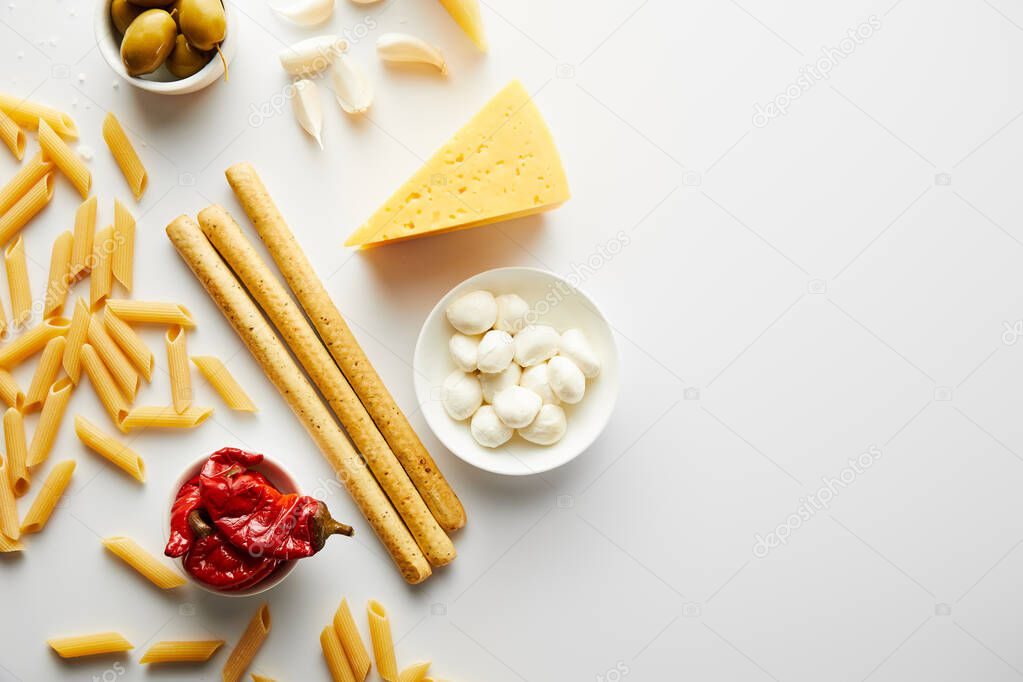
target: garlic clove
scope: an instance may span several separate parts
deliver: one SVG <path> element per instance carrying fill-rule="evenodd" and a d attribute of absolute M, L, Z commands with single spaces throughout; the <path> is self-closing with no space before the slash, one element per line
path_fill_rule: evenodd
<path fill-rule="evenodd" d="M 358 114 L 367 111 L 372 104 L 373 96 L 372 88 L 361 66 L 354 59 L 341 53 L 332 64 L 330 72 L 335 95 L 340 106 L 347 114 Z"/>
<path fill-rule="evenodd" d="M 312 81 L 303 79 L 294 83 L 295 92 L 292 102 L 294 113 L 301 127 L 316 140 L 321 150 L 324 148 L 321 137 L 323 114 L 318 86 Z"/>
<path fill-rule="evenodd" d="M 433 65 L 443 74 L 447 73 L 446 61 L 440 51 L 419 38 L 408 34 L 398 33 L 386 33 L 378 38 L 376 46 L 379 57 L 384 61 L 410 63 L 421 63 Z"/>
<path fill-rule="evenodd" d="M 314 75 L 324 70 L 349 49 L 348 41 L 335 35 L 323 35 L 300 41 L 279 52 L 279 59 L 282 66 L 289 75 L 302 77 Z"/>
<path fill-rule="evenodd" d="M 284 6 L 276 4 L 270 4 L 270 9 L 286 20 L 297 25 L 307 27 L 318 25 L 330 18 L 334 10 L 335 0 L 296 0 Z"/>

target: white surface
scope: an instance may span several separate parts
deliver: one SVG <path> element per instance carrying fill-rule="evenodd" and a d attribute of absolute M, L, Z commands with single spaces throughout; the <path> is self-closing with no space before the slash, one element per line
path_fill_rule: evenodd
<path fill-rule="evenodd" d="M 595 302 L 586 300 L 584 292 L 572 290 L 570 282 L 537 268 L 498 268 L 480 274 L 460 283 L 442 297 L 427 317 L 416 344 L 413 362 L 415 391 L 428 426 L 451 452 L 468 463 L 494 473 L 519 476 L 543 473 L 564 465 L 582 454 L 604 430 L 613 413 L 620 386 L 619 352 L 612 332 Z M 446 413 L 441 400 L 444 379 L 457 369 L 448 348 L 448 341 L 455 331 L 446 317 L 447 307 L 461 296 L 475 290 L 491 291 L 495 296 L 515 293 L 534 304 L 528 323 L 551 325 L 559 331 L 571 328 L 581 328 L 605 363 L 601 375 L 587 382 L 585 397 L 578 405 L 564 405 L 568 424 L 566 435 L 557 443 L 547 446 L 535 445 L 516 435 L 502 447 L 493 449 L 480 446 L 470 433 L 469 420 L 457 422 Z"/>
<path fill-rule="evenodd" d="M 196 400 L 217 406 L 216 416 L 193 434 L 142 434 L 134 443 L 146 458 L 150 482 L 141 487 L 79 447 L 66 424 L 51 458 L 79 460 L 68 500 L 22 558 L 0 560 L 4 626 L 0 659 L 8 679 L 216 679 L 227 650 L 206 667 L 143 672 L 135 662 L 153 639 L 216 636 L 234 642 L 259 601 L 219 599 L 193 589 L 162 595 L 102 550 L 99 536 L 126 533 L 155 550 L 163 543 L 167 487 L 186 462 L 225 443 L 257 448 L 285 460 L 307 490 L 327 489 L 331 471 L 168 244 L 162 227 L 176 215 L 218 201 L 238 211 L 221 171 L 240 159 L 254 162 L 386 381 L 465 502 L 470 525 L 456 537 L 460 558 L 420 588 L 405 587 L 343 492 L 326 495 L 337 517 L 360 526 L 356 541 L 337 539 L 268 596 L 275 626 L 253 669 L 283 680 L 326 680 L 316 636 L 343 594 L 357 607 L 376 596 L 391 609 L 401 662 L 431 657 L 443 679 L 491 682 L 616 679 L 616 665 L 628 669 L 627 680 L 1013 680 L 1020 677 L 1023 550 L 1022 344 L 1003 342 L 1003 323 L 1023 319 L 1023 204 L 1021 200 L 1023 9 L 1007 0 L 852 0 L 843 3 L 658 0 L 489 0 L 483 12 L 493 51 L 481 56 L 433 1 L 401 0 L 362 7 L 341 2 L 326 30 L 338 32 L 371 15 L 375 26 L 352 50 L 368 67 L 378 94 L 368 120 L 344 116 L 328 103 L 323 153 L 292 118 L 275 52 L 309 33 L 280 23 L 259 0 L 246 1 L 231 80 L 182 99 L 146 95 L 120 84 L 92 44 L 91 4 L 69 0 L 11 0 L 0 5 L 0 87 L 71 110 L 92 149 L 103 222 L 112 219 L 112 197 L 130 198 L 99 136 L 106 108 L 120 115 L 151 170 L 138 235 L 137 297 L 179 298 L 201 321 L 189 347 L 222 356 L 263 408 L 257 417 L 230 414 L 203 385 Z M 584 456 L 552 474 L 512 480 L 461 464 L 430 436 L 416 408 L 409 363 L 420 323 L 441 294 L 475 272 L 506 265 L 532 265 L 582 277 L 615 326 L 628 375 L 610 428 Z M 343 239 L 477 107 L 512 77 L 522 78 L 555 132 L 575 198 L 549 215 L 355 254 L 342 248 Z M 753 104 L 767 102 L 872 14 L 881 27 L 763 129 L 752 126 Z M 389 29 L 415 33 L 444 48 L 452 75 L 383 66 L 372 57 L 374 36 Z M 755 534 L 767 535 L 872 445 L 879 459 L 763 559 L 754 555 Z M 139 647 L 129 657 L 62 663 L 42 644 L 45 637 L 117 628 Z M 35 290 L 40 292 L 50 242 L 70 225 L 77 198 L 62 179 L 54 203 L 26 233 Z M 75 394 L 69 411 L 105 420 L 87 386 Z M 141 400 L 167 402 L 167 377 L 161 372 Z M 9 177 L 15 165 L 0 149 L 0 173 Z"/>

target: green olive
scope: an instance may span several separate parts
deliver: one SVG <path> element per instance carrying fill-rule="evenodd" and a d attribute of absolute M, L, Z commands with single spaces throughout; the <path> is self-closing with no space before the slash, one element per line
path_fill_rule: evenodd
<path fill-rule="evenodd" d="M 112 20 L 118 32 L 123 34 L 134 19 L 146 10 L 128 2 L 128 0 L 112 0 L 110 7 L 110 12 Z"/>
<path fill-rule="evenodd" d="M 200 50 L 206 51 L 214 49 L 224 38 L 226 34 L 226 14 L 221 0 L 180 0 L 179 8 L 180 12 L 179 25 L 183 34 L 192 45 Z"/>
<path fill-rule="evenodd" d="M 176 27 L 173 19 L 166 11 L 159 9 L 151 9 L 142 13 L 128 26 L 121 44 L 121 54 L 122 60 L 129 75 L 136 76 L 152 72 L 165 62 L 175 45 Z"/>
<path fill-rule="evenodd" d="M 131 4 L 144 8 L 161 8 L 170 4 L 173 0 L 130 0 Z"/>
<path fill-rule="evenodd" d="M 179 78 L 186 78 L 198 72 L 209 62 L 212 55 L 210 52 L 204 52 L 197 50 L 189 44 L 183 35 L 177 34 L 175 41 L 175 47 L 167 59 L 166 66 L 173 75 Z"/>

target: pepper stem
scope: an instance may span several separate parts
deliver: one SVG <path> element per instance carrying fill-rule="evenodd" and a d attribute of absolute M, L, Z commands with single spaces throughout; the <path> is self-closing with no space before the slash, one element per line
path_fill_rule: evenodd
<path fill-rule="evenodd" d="M 318 501 L 317 509 L 313 519 L 313 536 L 312 540 L 315 551 L 320 551 L 323 547 L 327 539 L 332 535 L 342 535 L 351 537 L 354 533 L 354 529 L 350 526 L 339 522 L 332 518 L 326 504 L 322 501 Z"/>

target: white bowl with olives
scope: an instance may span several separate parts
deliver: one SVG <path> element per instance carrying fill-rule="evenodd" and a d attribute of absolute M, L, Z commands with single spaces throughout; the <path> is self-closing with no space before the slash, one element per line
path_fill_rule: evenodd
<path fill-rule="evenodd" d="M 94 28 L 98 47 L 105 60 L 115 72 L 130 84 L 143 90 L 160 94 L 184 94 L 197 91 L 225 77 L 225 69 L 236 51 L 237 25 L 229 4 L 219 0 L 98 0 L 94 20 Z"/>

